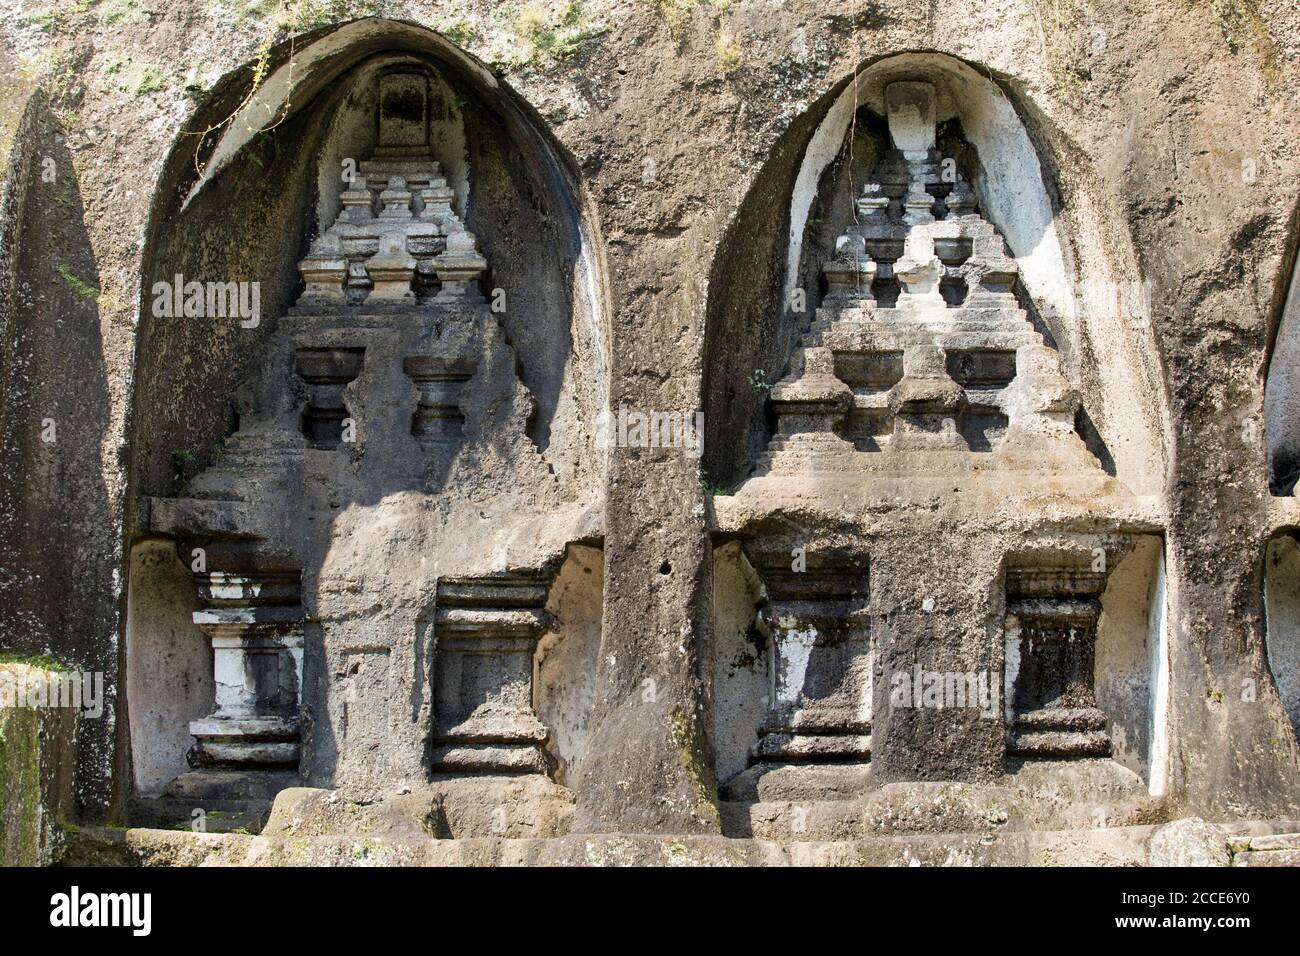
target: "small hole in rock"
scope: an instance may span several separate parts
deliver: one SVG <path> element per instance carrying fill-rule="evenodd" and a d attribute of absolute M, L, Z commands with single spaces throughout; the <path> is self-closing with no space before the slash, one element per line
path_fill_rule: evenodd
<path fill-rule="evenodd" d="M 659 572 L 662 575 L 667 575 L 671 573 L 672 569 L 671 565 L 667 560 L 660 565 Z"/>

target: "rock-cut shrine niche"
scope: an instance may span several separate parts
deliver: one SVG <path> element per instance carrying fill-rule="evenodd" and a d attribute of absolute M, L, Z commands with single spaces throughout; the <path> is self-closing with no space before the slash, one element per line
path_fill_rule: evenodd
<path fill-rule="evenodd" d="M 518 797 L 554 824 L 572 800 L 551 778 L 561 754 L 538 714 L 532 684 L 539 645 L 563 639 L 565 623 L 547 610 L 551 588 L 566 565 L 570 542 L 599 543 L 599 520 L 569 465 L 558 466 L 538 440 L 539 401 L 521 373 L 529 367 L 511 342 L 501 289 L 518 263 L 508 240 L 497 262 L 467 222 L 501 223 L 499 178 L 508 168 L 477 135 L 462 94 L 433 67 L 399 56 L 358 67 L 325 130 L 318 169 L 320 225 L 299 263 L 300 290 L 286 314 L 272 317 L 257 367 L 237 396 L 237 426 L 178 496 L 150 498 L 150 533 L 170 539 L 197 586 L 188 622 L 209 647 L 212 697 L 188 722 L 190 768 L 161 790 L 161 799 L 202 796 L 263 801 L 293 783 L 336 787 L 370 801 L 404 787 L 456 787 L 464 777 L 495 773 L 516 782 L 510 795 L 461 795 L 467 806 L 505 806 Z M 149 619 L 148 578 L 132 583 L 140 612 L 133 631 L 144 641 L 162 629 Z M 571 458 L 574 434 L 557 441 L 562 416 L 552 413 L 548 447 Z M 486 182 L 494 195 L 478 202 L 469 183 Z M 571 715 L 573 708 L 546 701 L 543 712 Z"/>
<path fill-rule="evenodd" d="M 899 67 L 863 82 L 883 113 L 852 103 L 864 131 L 849 127 L 838 160 L 823 177 L 811 211 L 830 217 L 848 200 L 853 208 L 828 248 L 792 252 L 791 262 L 815 263 L 820 280 L 806 317 L 787 301 L 779 308 L 798 323 L 784 368 L 771 384 L 752 377 L 748 385 L 765 393 L 770 435 L 751 472 L 731 494 L 714 497 L 720 535 L 718 622 L 718 737 L 724 800 L 853 799 L 877 783 L 926 779 L 988 780 L 1028 761 L 1097 760 L 1111 757 L 1113 715 L 1102 708 L 1118 681 L 1098 673 L 1149 636 L 1145 611 L 1126 614 L 1132 626 L 1099 657 L 1095 648 L 1113 570 L 1142 568 L 1141 603 L 1148 600 L 1149 543 L 1128 563 L 1134 496 L 1103 459 L 1105 448 L 1087 429 L 1082 400 L 1002 231 L 983 206 L 1005 209 L 1005 176 L 981 164 L 1006 159 L 1006 148 L 982 156 L 963 134 L 964 100 L 941 77 Z M 812 245 L 825 230 L 810 214 L 804 241 Z M 1132 791 L 1147 792 L 1138 775 L 1118 770 Z M 1056 292 L 1070 285 L 1060 268 L 1049 283 Z M 1036 283 L 1044 280 L 1042 255 L 1032 262 Z M 1135 726 L 1145 719 L 1125 706 L 1124 719 Z M 751 699 L 760 694 L 767 708 L 757 716 Z M 853 147 L 869 157 L 860 175 Z"/>

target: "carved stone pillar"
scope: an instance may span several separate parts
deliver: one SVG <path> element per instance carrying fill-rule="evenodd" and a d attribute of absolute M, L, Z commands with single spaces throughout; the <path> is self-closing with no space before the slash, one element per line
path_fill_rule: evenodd
<path fill-rule="evenodd" d="M 194 767 L 297 767 L 300 751 L 303 649 L 303 611 L 299 601 L 299 571 L 232 574 L 209 572 L 196 575 L 200 596 L 206 607 L 193 613 L 193 620 L 208 636 L 213 646 L 216 705 L 212 714 L 189 724 L 195 743 L 187 758 Z"/>
<path fill-rule="evenodd" d="M 785 763 L 811 761 L 836 762 L 866 761 L 870 756 L 871 674 L 868 611 L 868 574 L 865 559 L 844 558 L 817 560 L 783 551 L 748 552 L 769 598 L 760 615 L 760 626 L 772 640 L 770 708 L 753 753 L 754 760 Z"/>
<path fill-rule="evenodd" d="M 438 585 L 434 628 L 436 644 L 436 721 L 433 739 L 432 768 L 435 772 L 549 773 L 549 759 L 543 747 L 549 732 L 533 710 L 532 689 L 535 649 L 551 618 L 544 609 L 552 577 L 551 572 L 523 572 L 478 578 L 443 579 Z"/>
<path fill-rule="evenodd" d="M 1012 568 L 1007 571 L 1006 688 L 1009 728 L 1008 751 L 1015 756 L 1066 758 L 1107 756 L 1111 752 L 1105 714 L 1098 708 L 1094 688 L 1096 630 L 1107 576 L 1106 571 L 1093 571 L 1084 566 Z"/>

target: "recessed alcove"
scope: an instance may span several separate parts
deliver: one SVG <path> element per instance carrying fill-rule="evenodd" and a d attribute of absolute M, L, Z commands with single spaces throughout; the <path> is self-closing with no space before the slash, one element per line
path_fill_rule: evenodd
<path fill-rule="evenodd" d="M 1266 616 L 1266 640 L 1267 662 L 1280 699 L 1294 733 L 1300 740 L 1300 548 L 1293 534 L 1282 534 L 1270 541 L 1266 549 L 1264 577 Z"/>
<path fill-rule="evenodd" d="M 198 593 L 191 570 L 178 557 L 174 540 L 152 538 L 137 543 L 131 550 L 131 571 L 127 596 L 126 671 L 134 790 L 140 795 L 154 796 L 188 768 L 186 756 L 194 742 L 189 730 L 190 722 L 212 712 L 215 702 L 212 644 L 191 617 L 199 607 Z"/>
<path fill-rule="evenodd" d="M 933 149 L 939 165 L 927 190 L 939 221 L 962 215 L 970 200 L 953 185 L 967 182 L 980 212 L 1004 239 L 1015 270 L 1003 277 L 985 274 L 980 291 L 1011 293 L 1046 346 L 1057 352 L 1061 373 L 1079 395 L 1081 409 L 1072 426 L 1101 467 L 1136 495 L 1157 493 L 1163 485 L 1167 442 L 1157 356 L 1132 246 L 1101 237 L 1117 235 L 1089 181 L 1058 182 L 1062 169 L 1051 152 L 1052 135 L 1032 101 L 994 72 L 943 54 L 917 52 L 872 59 L 811 107 L 779 141 L 724 236 L 710 276 L 704 386 L 707 435 L 703 465 L 711 482 L 733 488 L 761 464 L 774 425 L 766 394 L 742 387 L 756 368 L 772 382 L 797 370 L 800 341 L 831 299 L 857 284 L 869 290 L 882 319 L 905 297 L 898 270 L 904 251 L 903 238 L 867 233 L 864 251 L 874 262 L 874 273 L 827 284 L 827 268 L 847 252 L 840 239 L 860 226 L 875 200 L 897 202 L 907 186 L 907 166 L 892 145 L 884 96 L 891 84 L 926 83 L 935 89 Z M 968 240 L 936 238 L 934 252 L 945 270 L 935 290 L 951 312 L 968 305 L 975 292 L 953 273 L 972 255 Z M 868 415 L 858 408 L 849 438 L 863 452 L 883 446 L 860 426 Z M 997 445 L 996 422 L 977 425 L 969 450 Z M 871 197 L 862 192 L 868 183 L 881 189 Z"/>
<path fill-rule="evenodd" d="M 1274 333 L 1264 393 L 1264 424 L 1269 486 L 1274 495 L 1293 495 L 1300 472 L 1300 257 L 1293 252 L 1291 267 Z"/>
<path fill-rule="evenodd" d="M 1167 698 L 1167 659 L 1162 539 L 1145 534 L 1076 553 L 1010 560 L 1006 573 L 1005 692 L 1010 756 L 1028 760 L 1065 761 L 1108 757 L 1138 775 L 1152 794 L 1162 792 Z"/>
<path fill-rule="evenodd" d="M 729 780 L 749 767 L 751 753 L 758 742 L 758 730 L 769 708 L 771 689 L 769 640 L 758 630 L 756 614 L 763 601 L 761 584 L 737 542 L 715 549 L 713 579 L 714 671 L 716 774 L 720 782 Z"/>
<path fill-rule="evenodd" d="M 601 456 L 590 456 L 596 413 L 605 403 L 606 337 L 602 263 L 575 169 L 525 102 L 478 63 L 431 30 L 371 17 L 273 48 L 268 77 L 245 105 L 251 66 L 225 76 L 185 125 L 187 130 L 210 130 L 205 136 L 182 132 L 160 176 L 147 237 L 133 408 L 145 410 L 132 420 L 133 483 L 140 496 L 173 491 L 173 453 L 181 448 L 202 468 L 231 427 L 231 398 L 253 373 L 281 316 L 302 288 L 297 268 L 312 239 L 340 212 L 340 187 L 375 148 L 378 77 L 404 68 L 424 72 L 430 78 L 430 141 L 455 196 L 454 205 L 491 263 L 484 292 L 498 290 L 499 318 L 519 356 L 520 374 L 538 404 L 528 431 L 559 475 L 595 481 Z M 259 282 L 261 322 L 247 329 L 234 320 L 155 318 L 153 287 L 181 275 L 186 280 Z"/>
<path fill-rule="evenodd" d="M 1152 534 L 1134 537 L 1132 550 L 1118 561 L 1101 596 L 1101 614 L 1097 627 L 1095 678 L 1097 703 L 1106 716 L 1112 759 L 1142 777 L 1152 795 L 1163 795 L 1168 751 L 1169 654 L 1166 622 L 1167 602 L 1163 539 Z"/>
<path fill-rule="evenodd" d="M 182 281 L 256 283 L 260 305 L 256 322 L 197 316 L 177 321 L 145 309 L 137 349 L 131 465 L 137 525 L 130 533 L 213 545 L 208 567 L 192 569 L 188 600 L 175 582 L 141 565 L 128 610 L 128 659 L 174 619 L 210 637 L 206 667 L 216 695 L 164 728 L 132 723 L 143 754 L 162 753 L 150 773 L 183 777 L 165 793 L 223 798 L 253 779 L 257 807 L 294 782 L 339 788 L 367 802 L 435 778 L 443 788 L 483 775 L 536 777 L 514 796 L 561 808 L 573 798 L 554 782 L 582 758 L 600 631 L 602 568 L 599 550 L 570 544 L 599 540 L 604 455 L 595 453 L 595 426 L 607 389 L 604 262 L 575 165 L 526 103 L 483 66 L 435 32 L 371 17 L 276 48 L 256 96 L 248 97 L 252 65 L 225 77 L 188 123 L 164 168 L 145 251 L 144 289 Z M 141 671 L 142 714 L 161 682 Z M 191 767 L 172 759 L 185 736 Z M 201 665 L 187 658 L 156 670 Z"/>
<path fill-rule="evenodd" d="M 546 607 L 554 623 L 540 641 L 535 655 L 533 693 L 535 710 L 550 732 L 547 748 L 556 765 L 552 775 L 556 782 L 566 786 L 574 778 L 576 768 L 586 754 L 589 740 L 588 721 L 593 704 L 602 625 L 604 569 L 603 551 L 587 546 L 571 546 L 550 593 Z"/>

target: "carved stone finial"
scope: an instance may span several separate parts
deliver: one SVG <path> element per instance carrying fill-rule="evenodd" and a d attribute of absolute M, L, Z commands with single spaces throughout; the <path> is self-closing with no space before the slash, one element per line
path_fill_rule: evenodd
<path fill-rule="evenodd" d="M 487 260 L 478 252 L 475 236 L 462 228 L 448 235 L 445 253 L 434 258 L 433 267 L 443 287 L 437 295 L 437 300 L 473 300 L 478 298 L 477 279 L 487 267 Z"/>
<path fill-rule="evenodd" d="M 380 202 L 384 204 L 379 216 L 380 220 L 409 220 L 414 217 L 411 209 L 412 193 L 407 187 L 405 179 L 400 176 L 393 176 L 389 181 L 387 188 L 380 195 Z"/>

